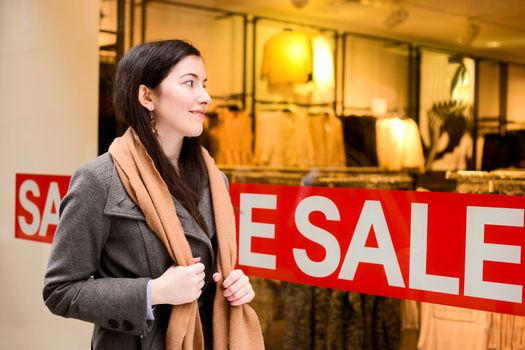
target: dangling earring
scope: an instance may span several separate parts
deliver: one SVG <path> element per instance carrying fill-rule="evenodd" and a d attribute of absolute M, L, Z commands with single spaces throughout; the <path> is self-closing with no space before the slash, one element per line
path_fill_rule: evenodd
<path fill-rule="evenodd" d="M 150 113 L 150 121 L 153 135 L 156 136 L 157 136 L 156 122 L 154 117 L 153 110 L 151 110 Z"/>

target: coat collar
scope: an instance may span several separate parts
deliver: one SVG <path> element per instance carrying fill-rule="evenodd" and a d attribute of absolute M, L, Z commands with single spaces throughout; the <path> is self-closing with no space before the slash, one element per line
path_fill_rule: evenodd
<path fill-rule="evenodd" d="M 131 199 L 127 193 L 122 183 L 115 167 L 113 167 L 110 184 L 109 191 L 104 210 L 105 215 L 145 221 L 145 217 L 140 209 Z M 201 212 L 211 211 L 211 215 L 204 215 L 206 223 L 212 234 L 214 234 L 213 210 L 209 196 L 209 187 L 207 186 L 203 194 L 204 197 L 199 206 Z M 185 232 L 185 236 L 190 236 L 202 242 L 207 246 L 209 250 L 213 250 L 211 241 L 195 222 L 195 229 Z M 180 203 L 172 196 L 178 217 L 181 222 L 191 219 L 190 215 Z"/>
<path fill-rule="evenodd" d="M 109 191 L 106 203 L 104 210 L 104 214 L 107 215 L 116 216 L 125 218 L 141 220 L 145 221 L 145 218 L 138 206 L 133 202 L 126 192 L 115 167 L 113 167 Z"/>

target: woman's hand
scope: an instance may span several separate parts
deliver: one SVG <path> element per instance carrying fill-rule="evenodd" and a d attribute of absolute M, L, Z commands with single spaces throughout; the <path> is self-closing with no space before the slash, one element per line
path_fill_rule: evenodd
<path fill-rule="evenodd" d="M 227 299 L 233 307 L 247 303 L 254 299 L 255 293 L 250 283 L 248 276 L 247 277 L 241 269 L 237 269 L 232 271 L 222 284 L 222 286 L 224 289 L 223 294 Z M 213 279 L 216 283 L 220 281 L 222 277 L 220 273 L 216 273 L 213 275 Z"/>
<path fill-rule="evenodd" d="M 200 261 L 200 257 L 193 259 L 193 265 L 187 266 L 172 266 L 165 271 L 160 277 L 152 280 L 151 287 L 151 299 L 152 305 L 163 304 L 179 305 L 191 302 L 198 299 L 202 292 L 202 289 L 205 283 L 204 280 L 205 275 L 204 270 L 204 266 Z"/>

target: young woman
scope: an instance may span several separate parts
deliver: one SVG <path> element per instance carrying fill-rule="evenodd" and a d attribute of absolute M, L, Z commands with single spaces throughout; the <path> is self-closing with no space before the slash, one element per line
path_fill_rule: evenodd
<path fill-rule="evenodd" d="M 69 190 L 61 205 L 60 221 L 55 236 L 46 274 L 43 295 L 46 304 L 54 314 L 84 320 L 95 324 L 92 342 L 92 349 L 260 349 L 264 347 L 260 328 L 256 314 L 247 304 L 254 298 L 254 292 L 247 276 L 240 270 L 233 270 L 236 259 L 235 223 L 226 180 L 206 151 L 200 147 L 198 136 L 202 133 L 205 113 L 211 101 L 206 89 L 206 73 L 200 52 L 186 41 L 168 40 L 142 44 L 131 49 L 119 63 L 114 84 L 114 104 L 117 115 L 125 119 L 130 127 L 123 136 L 115 140 L 108 152 L 78 169 L 72 177 Z"/>

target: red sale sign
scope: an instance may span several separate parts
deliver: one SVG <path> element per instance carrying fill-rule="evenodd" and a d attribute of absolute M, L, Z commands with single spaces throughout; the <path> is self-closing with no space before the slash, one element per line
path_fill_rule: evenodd
<path fill-rule="evenodd" d="M 65 195 L 69 186 L 70 176 L 39 175 L 31 174 L 16 174 L 16 181 L 15 227 L 15 238 L 51 243 L 59 220 L 59 207 L 61 200 Z"/>
<path fill-rule="evenodd" d="M 230 192 L 236 213 L 238 241 L 238 265 L 249 275 L 311 285 L 406 299 L 519 315 L 525 315 L 523 287 L 525 283 L 524 249 L 525 243 L 525 198 L 516 196 L 487 195 L 315 187 L 302 187 L 244 184 L 230 184 Z M 51 243 L 56 229 L 60 202 L 67 192 L 70 176 L 16 174 L 15 238 Z"/>
<path fill-rule="evenodd" d="M 292 282 L 359 292 L 520 315 L 525 315 L 525 306 L 523 302 L 523 287 L 525 280 L 524 252 L 525 238 L 524 220 L 525 198 L 510 196 L 335 188 L 278 186 L 270 185 L 232 184 L 230 190 L 234 207 L 238 209 L 237 216 L 239 252 L 238 264 L 250 275 Z"/>

